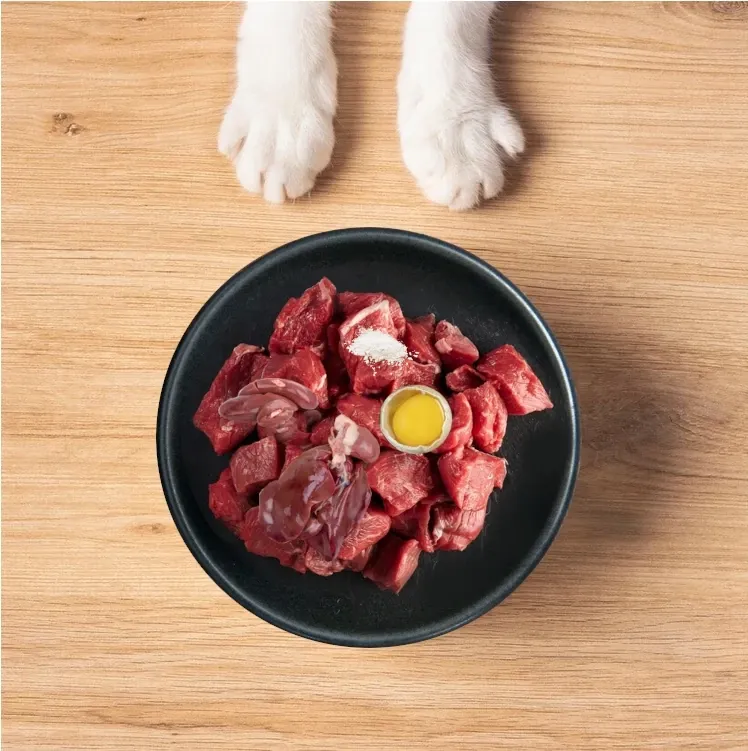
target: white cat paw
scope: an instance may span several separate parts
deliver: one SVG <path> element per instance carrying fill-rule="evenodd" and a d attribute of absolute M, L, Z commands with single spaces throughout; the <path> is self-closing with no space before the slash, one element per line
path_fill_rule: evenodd
<path fill-rule="evenodd" d="M 218 150 L 233 161 L 238 180 L 247 192 L 263 195 L 267 201 L 280 204 L 286 200 L 298 198 L 311 190 L 318 174 L 329 164 L 334 144 L 333 120 L 336 95 L 336 64 L 331 54 L 330 59 L 319 68 L 309 73 L 309 79 L 289 87 L 283 80 L 272 81 L 273 70 L 259 63 L 254 68 L 250 67 L 237 89 L 221 125 L 218 138 Z"/>
<path fill-rule="evenodd" d="M 400 80 L 398 121 L 404 162 L 428 200 L 455 210 L 465 210 L 476 206 L 481 200 L 495 197 L 504 186 L 504 165 L 507 158 L 516 158 L 524 149 L 524 138 L 521 128 L 511 113 L 493 93 L 491 82 L 485 81 L 447 88 L 441 83 L 421 79 L 411 84 L 405 71 Z"/>

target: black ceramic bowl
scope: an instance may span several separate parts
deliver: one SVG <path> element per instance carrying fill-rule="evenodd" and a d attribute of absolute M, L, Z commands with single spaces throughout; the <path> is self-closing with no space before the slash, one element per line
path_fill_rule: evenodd
<path fill-rule="evenodd" d="M 185 542 L 204 569 L 225 592 L 250 611 L 285 630 L 316 640 L 350 646 L 385 646 L 415 642 L 448 632 L 482 615 L 510 594 L 536 565 L 553 540 L 570 502 L 579 462 L 579 414 L 568 367 L 549 328 L 523 294 L 492 267 L 455 246 L 422 235 L 386 229 L 356 229 L 319 234 L 290 243 L 252 263 L 224 284 L 197 314 L 177 348 L 166 377 L 158 413 L 157 442 L 161 480 L 171 514 Z M 524 355 L 542 381 L 556 406 L 551 410 L 510 420 L 501 453 L 509 462 L 505 488 L 493 494 L 484 531 L 465 551 L 422 555 L 418 570 L 399 595 L 381 590 L 358 574 L 344 572 L 325 578 L 284 568 L 275 560 L 253 556 L 211 515 L 208 506 L 208 488 L 229 460 L 214 454 L 206 437 L 192 426 L 192 415 L 221 365 L 237 343 L 267 344 L 275 317 L 285 302 L 327 275 L 341 291 L 384 291 L 398 298 L 407 317 L 432 312 L 453 322 L 485 352 L 504 343 L 511 343 Z"/>

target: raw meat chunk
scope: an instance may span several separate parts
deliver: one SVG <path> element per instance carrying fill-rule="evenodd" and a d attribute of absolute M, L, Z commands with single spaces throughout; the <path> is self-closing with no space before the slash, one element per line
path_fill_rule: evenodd
<path fill-rule="evenodd" d="M 332 560 L 328 560 L 319 552 L 310 546 L 306 551 L 305 562 L 307 569 L 313 573 L 322 576 L 328 576 L 341 571 L 346 567 L 344 562 L 338 559 Z"/>
<path fill-rule="evenodd" d="M 339 479 L 335 492 L 328 500 L 322 502 L 314 513 L 314 520 L 320 524 L 318 529 L 315 524 L 314 533 L 307 536 L 309 545 L 316 548 L 327 561 L 336 559 L 347 536 L 362 520 L 368 508 L 371 498 L 371 492 L 363 465 L 358 463 L 354 466 L 350 482 L 344 482 Z M 345 475 L 351 475 L 350 470 Z"/>
<path fill-rule="evenodd" d="M 307 421 L 306 413 L 300 412 L 296 403 L 284 397 L 271 393 L 251 393 L 237 396 L 224 402 L 219 409 L 220 416 L 237 424 L 245 424 L 251 427 L 257 425 L 259 438 L 273 436 L 282 443 L 297 442 L 305 442 Z"/>
<path fill-rule="evenodd" d="M 495 486 L 501 488 L 506 472 L 506 463 L 503 459 L 489 455 L 471 448 L 461 448 L 440 457 L 438 461 L 439 474 L 449 495 L 459 508 L 465 510 L 484 509 Z"/>
<path fill-rule="evenodd" d="M 276 402 L 267 404 L 258 414 L 257 431 L 259 438 L 273 437 L 282 444 L 291 444 L 304 445 L 308 444 L 310 435 L 307 429 L 307 418 L 304 412 L 291 411 L 281 403 Z"/>
<path fill-rule="evenodd" d="M 316 394 L 305 386 L 296 381 L 282 378 L 261 378 L 252 381 L 241 389 L 238 395 L 255 394 L 272 394 L 287 398 L 303 410 L 314 410 L 320 405 Z"/>
<path fill-rule="evenodd" d="M 380 457 L 380 444 L 372 432 L 355 422 L 345 415 L 339 414 L 335 419 L 331 436 L 328 442 L 332 452 L 331 468 L 341 476 L 345 479 L 344 468 L 348 457 L 360 460 L 367 464 L 373 464 Z"/>
<path fill-rule="evenodd" d="M 348 561 L 355 559 L 364 551 L 370 548 L 389 533 L 392 521 L 385 511 L 369 507 L 355 528 L 351 530 L 344 540 L 339 553 L 339 558 Z"/>
<path fill-rule="evenodd" d="M 452 413 L 452 427 L 449 434 L 442 445 L 436 449 L 434 453 L 446 453 L 462 446 L 469 445 L 473 437 L 473 424 L 474 416 L 469 402 L 465 395 L 459 393 L 448 399 Z"/>
<path fill-rule="evenodd" d="M 406 326 L 406 322 L 400 306 L 396 299 L 384 293 L 379 292 L 375 293 L 366 293 L 342 292 L 338 297 L 338 301 L 343 314 L 348 318 L 363 309 L 380 302 L 385 301 L 389 302 L 390 313 L 396 329 L 396 334 L 398 338 L 402 338 L 405 332 Z"/>
<path fill-rule="evenodd" d="M 502 488 L 507 474 L 507 461 L 501 457 L 483 453 L 482 456 L 484 462 L 493 467 L 494 473 L 494 486 L 497 490 Z"/>
<path fill-rule="evenodd" d="M 390 516 L 395 516 L 410 508 L 427 496 L 434 490 L 437 480 L 434 476 L 430 462 L 425 455 L 407 454 L 395 451 L 384 451 L 377 462 L 368 468 L 367 474 L 371 488 L 380 495 L 384 502 L 385 509 Z"/>
<path fill-rule="evenodd" d="M 279 446 L 274 437 L 268 437 L 253 443 L 239 448 L 232 457 L 230 463 L 230 469 L 233 483 L 238 492 L 251 495 L 256 493 L 269 482 L 278 478 L 281 464 Z"/>
<path fill-rule="evenodd" d="M 253 425 L 239 425 L 220 417 L 218 410 L 223 402 L 236 396 L 241 388 L 251 380 L 254 360 L 262 352 L 261 348 L 245 344 L 241 344 L 236 347 L 221 368 L 201 402 L 193 418 L 193 424 L 209 438 L 215 452 L 220 455 L 226 453 L 232 449 L 251 433 Z"/>
<path fill-rule="evenodd" d="M 491 383 L 488 382 L 477 388 L 467 390 L 463 392 L 472 409 L 473 429 L 473 437 L 478 448 L 489 453 L 494 453 L 498 451 L 503 441 L 507 425 L 507 409 L 497 390 Z"/>
<path fill-rule="evenodd" d="M 301 445 L 289 444 L 285 446 L 284 464 L 281 471 L 285 470 L 288 465 L 295 459 L 303 453 L 305 449 Z"/>
<path fill-rule="evenodd" d="M 386 300 L 382 300 L 359 310 L 345 319 L 339 326 L 339 332 L 341 348 L 341 355 L 346 361 L 347 346 L 351 344 L 360 331 L 367 329 L 385 332 L 398 339 L 398 329 L 392 315 L 392 308 Z"/>
<path fill-rule="evenodd" d="M 462 551 L 477 538 L 484 526 L 486 511 L 486 507 L 473 510 L 462 510 L 452 503 L 443 503 L 433 509 L 432 516 L 432 524 L 431 531 L 435 550 L 445 550 Z"/>
<path fill-rule="evenodd" d="M 433 313 L 413 320 L 406 320 L 405 334 L 403 340 L 413 358 L 420 363 L 431 363 L 441 366 L 441 359 L 433 344 L 434 334 L 436 322 Z"/>
<path fill-rule="evenodd" d="M 323 415 L 321 411 L 317 410 L 306 410 L 299 414 L 303 417 L 303 422 L 305 429 L 310 431 L 315 425 L 323 419 Z"/>
<path fill-rule="evenodd" d="M 355 363 L 352 356 L 349 361 L 349 372 L 351 380 L 351 388 L 354 393 L 362 395 L 377 395 L 390 389 L 395 382 L 402 376 L 405 381 L 405 370 L 409 361 L 389 364 L 385 363 L 377 363 L 371 364 L 360 358 L 355 358 Z"/>
<path fill-rule="evenodd" d="M 216 482 L 209 485 L 209 507 L 215 518 L 222 522 L 233 531 L 237 533 L 249 508 L 247 497 L 237 491 L 232 480 L 230 468 L 226 468 L 221 473 Z"/>
<path fill-rule="evenodd" d="M 434 388 L 438 376 L 440 372 L 440 367 L 433 363 L 428 363 L 424 364 L 408 359 L 404 363 L 391 384 L 391 391 L 410 385 L 422 385 Z"/>
<path fill-rule="evenodd" d="M 446 375 L 446 385 L 454 392 L 458 392 L 465 391 L 466 389 L 479 387 L 485 380 L 472 366 L 467 365 L 463 365 Z"/>
<path fill-rule="evenodd" d="M 345 320 L 339 327 L 340 341 L 339 352 L 349 374 L 352 390 L 359 394 L 377 394 L 388 388 L 402 371 L 407 360 L 401 362 L 371 361 L 353 353 L 349 349 L 360 332 L 367 329 L 383 332 L 397 338 L 397 330 L 391 314 L 391 306 L 387 300 L 381 301 L 360 310 Z"/>
<path fill-rule="evenodd" d="M 504 345 L 484 355 L 476 369 L 497 387 L 510 415 L 522 415 L 551 408 L 553 405 L 541 382 L 524 359 L 512 345 Z"/>
<path fill-rule="evenodd" d="M 315 425 L 311 432 L 309 440 L 313 446 L 318 446 L 327 445 L 334 424 L 335 416 L 331 415 L 322 419 L 322 420 Z"/>
<path fill-rule="evenodd" d="M 283 566 L 290 567 L 303 574 L 306 570 L 305 559 L 307 548 L 306 542 L 298 540 L 286 542 L 278 542 L 270 537 L 260 519 L 260 507 L 254 507 L 248 511 L 238 533 L 248 551 L 254 554 L 278 559 Z"/>
<path fill-rule="evenodd" d="M 437 494 L 420 502 L 415 507 L 392 519 L 392 529 L 403 536 L 417 540 L 422 550 L 429 553 L 438 550 L 463 550 L 479 535 L 484 523 L 486 512 L 485 508 L 473 510 L 462 510 L 443 495 Z"/>
<path fill-rule="evenodd" d="M 278 478 L 264 487 L 260 493 L 261 520 L 269 536 L 279 541 L 296 540 L 304 532 L 307 539 L 313 535 L 307 528 L 313 512 L 320 506 L 331 498 L 336 491 L 336 482 L 328 466 L 330 454 L 329 449 L 318 447 L 306 451 L 288 465 Z M 315 525 L 315 533 L 321 530 L 321 525 Z"/>
<path fill-rule="evenodd" d="M 262 378 L 278 378 L 287 379 L 302 384 L 312 391 L 318 397 L 320 409 L 328 409 L 329 401 L 327 389 L 327 375 L 320 357 L 309 349 L 303 349 L 291 355 L 281 355 L 275 354 L 271 356 L 262 374 Z"/>
<path fill-rule="evenodd" d="M 347 569 L 355 572 L 359 572 L 363 571 L 372 556 L 374 549 L 373 545 L 364 549 L 353 558 L 344 562 Z"/>
<path fill-rule="evenodd" d="M 433 534 L 433 510 L 449 500 L 444 493 L 436 492 L 401 514 L 392 518 L 392 530 L 404 537 L 417 540 L 422 550 L 429 553 L 434 552 L 435 548 Z"/>
<path fill-rule="evenodd" d="M 398 594 L 417 568 L 421 550 L 416 540 L 405 540 L 395 535 L 390 534 L 379 544 L 372 559 L 364 570 L 363 575 L 374 582 L 381 588 L 390 590 Z"/>
<path fill-rule="evenodd" d="M 380 423 L 382 401 L 378 399 L 367 397 L 357 394 L 346 394 L 339 399 L 336 406 L 340 414 L 345 415 L 361 426 L 366 428 L 374 434 L 382 447 L 390 446 L 381 430 Z"/>
<path fill-rule="evenodd" d="M 323 278 L 320 282 L 309 288 L 298 298 L 290 298 L 278 315 L 269 343 L 270 353 L 292 354 L 305 348 L 312 348 L 320 355 L 324 353 L 327 327 L 333 319 L 335 308 L 336 287 L 327 278 Z"/>
<path fill-rule="evenodd" d="M 439 353 L 445 366 L 451 369 L 464 365 L 471 365 L 477 361 L 480 355 L 477 348 L 470 339 L 463 335 L 459 328 L 446 321 L 440 321 L 437 325 L 435 331 L 435 348 Z"/>
<path fill-rule="evenodd" d="M 256 425 L 260 411 L 268 404 L 272 407 L 281 407 L 287 411 L 296 412 L 297 405 L 284 397 L 280 397 L 274 394 L 243 394 L 229 399 L 219 406 L 219 415 L 223 418 L 238 424 Z"/>

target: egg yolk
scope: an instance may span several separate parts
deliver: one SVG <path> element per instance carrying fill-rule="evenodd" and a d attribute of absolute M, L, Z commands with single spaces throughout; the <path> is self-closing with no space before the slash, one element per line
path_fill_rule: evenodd
<path fill-rule="evenodd" d="M 392 418 L 392 430 L 397 441 L 404 445 L 412 447 L 429 445 L 439 438 L 444 424 L 444 415 L 441 405 L 434 397 L 424 393 L 420 393 L 409 398 L 396 409 Z"/>

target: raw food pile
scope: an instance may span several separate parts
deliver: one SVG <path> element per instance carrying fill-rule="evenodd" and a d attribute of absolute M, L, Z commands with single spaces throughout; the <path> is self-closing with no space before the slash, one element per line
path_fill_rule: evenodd
<path fill-rule="evenodd" d="M 513 346 L 506 344 L 483 355 L 458 327 L 429 315 L 407 320 L 397 300 L 384 293 L 339 292 L 326 277 L 296 298 L 291 298 L 279 313 L 267 348 L 239 343 L 220 370 L 194 416 L 194 425 L 208 437 L 217 455 L 233 452 L 229 465 L 209 488 L 210 511 L 240 538 L 251 553 L 277 558 L 284 567 L 325 576 L 347 569 L 360 572 L 381 587 L 398 593 L 416 570 L 421 552 L 464 549 L 481 533 L 491 492 L 503 486 L 507 461 L 495 455 L 501 447 L 509 417 L 551 408 L 552 402 L 536 375 Z M 448 397 L 453 416 L 450 434 L 433 454 L 400 453 L 388 444 L 379 424 L 384 396 L 399 388 L 416 384 L 435 388 Z"/>

